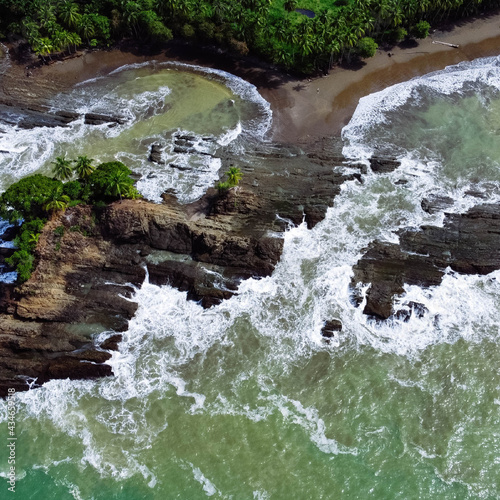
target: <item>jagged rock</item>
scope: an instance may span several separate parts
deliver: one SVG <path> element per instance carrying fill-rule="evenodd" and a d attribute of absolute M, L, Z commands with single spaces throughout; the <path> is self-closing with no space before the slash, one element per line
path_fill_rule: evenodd
<path fill-rule="evenodd" d="M 362 298 L 356 291 L 356 283 L 370 283 L 364 313 L 386 319 L 393 314 L 393 297 L 404 292 L 403 284 L 417 285 L 425 287 L 439 285 L 447 267 L 461 273 L 470 274 L 487 274 L 500 268 L 500 205 L 487 204 L 474 207 L 464 214 L 446 214 L 443 227 L 423 226 L 418 229 L 405 229 L 400 232 L 400 245 L 389 243 L 373 242 L 363 256 L 353 268 L 354 275 L 351 282 L 355 300 L 359 304 Z"/>
<path fill-rule="evenodd" d="M 118 349 L 118 345 L 122 340 L 122 335 L 118 334 L 115 334 L 108 338 L 103 342 L 99 345 L 100 348 L 106 350 L 116 351 Z"/>
<path fill-rule="evenodd" d="M 393 171 L 401 165 L 400 161 L 394 158 L 377 156 L 372 156 L 369 161 L 370 161 L 370 166 L 373 172 L 378 173 L 387 173 Z"/>
<path fill-rule="evenodd" d="M 10 257 L 16 250 L 15 248 L 0 246 L 0 256 L 5 257 Z"/>
<path fill-rule="evenodd" d="M 177 135 L 176 137 L 175 135 L 175 140 L 181 140 L 188 141 L 192 142 L 196 140 L 196 136 L 192 135 Z"/>
<path fill-rule="evenodd" d="M 36 380 L 36 385 L 40 385 L 51 379 L 62 378 L 80 379 L 85 378 L 93 378 L 111 375 L 111 366 L 103 364 L 111 355 L 100 350 L 92 343 L 91 339 L 71 332 L 57 324 L 34 321 L 20 321 L 9 315 L 0 314 L 0 397 L 4 397 L 7 393 L 8 388 L 14 388 L 18 391 L 28 390 L 28 380 Z"/>
<path fill-rule="evenodd" d="M 326 339 L 330 339 L 334 337 L 336 333 L 340 332 L 342 330 L 342 326 L 343 326 L 341 321 L 336 319 L 332 319 L 334 320 L 326 321 L 325 323 L 323 327 L 322 326 L 321 335 Z"/>
<path fill-rule="evenodd" d="M 426 198 L 422 199 L 421 204 L 422 209 L 426 212 L 430 214 L 438 213 L 439 212 L 443 212 L 447 209 L 453 206 L 454 202 L 453 198 L 447 196 L 439 195 L 430 195 Z"/>
<path fill-rule="evenodd" d="M 404 292 L 403 286 L 405 283 L 414 285 L 425 286 L 437 285 L 441 282 L 443 271 L 426 262 L 423 257 L 402 252 L 397 244 L 377 242 L 371 244 L 367 251 L 353 268 L 354 275 L 350 283 L 354 290 L 357 283 L 370 283 L 371 285 L 366 295 L 366 304 L 363 312 L 368 315 L 372 315 L 384 319 L 389 318 L 393 313 L 393 297 Z M 363 298 L 355 293 L 355 301 L 359 304 Z"/>
<path fill-rule="evenodd" d="M 327 157 L 319 163 L 296 149 L 293 156 L 268 158 L 260 151 L 259 162 L 254 162 L 252 157 L 225 158 L 226 165 L 239 164 L 244 174 L 239 186 L 220 194 L 212 188 L 196 203 L 181 206 L 173 195 L 166 193 L 162 196 L 164 203 L 159 205 L 140 200 L 124 200 L 94 211 L 90 207 L 76 206 L 53 218 L 47 223 L 39 239 L 36 251 L 36 267 L 30 279 L 20 287 L 0 286 L 0 313 L 4 314 L 0 329 L 0 388 L 15 387 L 19 390 L 27 388 L 25 377 L 37 378 L 38 383 L 57 377 L 84 378 L 111 374 L 109 366 L 101 364 L 110 356 L 105 350 L 116 348 L 117 339 L 96 347 L 90 334 L 111 330 L 118 332 L 125 329 L 137 306 L 131 299 L 134 288 L 144 281 L 147 267 L 151 283 L 172 285 L 187 292 L 188 297 L 208 307 L 234 295 L 242 279 L 270 275 L 280 257 L 283 245 L 283 232 L 289 223 L 299 224 L 305 218 L 310 228 L 321 220 L 347 176 L 335 172 L 339 152 L 332 151 L 331 160 Z M 53 231 L 61 225 L 66 229 L 61 237 Z M 270 154 L 282 149 L 275 147 Z"/>
<path fill-rule="evenodd" d="M 55 112 L 55 115 L 61 117 L 62 121 L 66 124 L 70 123 L 74 121 L 80 117 L 79 113 L 68 111 L 60 110 Z"/>
<path fill-rule="evenodd" d="M 84 123 L 91 125 L 100 125 L 109 123 L 122 124 L 126 123 L 128 121 L 124 117 L 114 116 L 95 113 L 86 113 L 84 116 Z"/>
<path fill-rule="evenodd" d="M 422 318 L 427 312 L 428 314 L 428 309 L 422 304 L 414 301 L 410 301 L 402 305 L 404 306 L 399 309 L 394 313 L 394 317 L 407 323 L 413 315 L 418 318 Z"/>
<path fill-rule="evenodd" d="M 183 147 L 192 147 L 195 145 L 194 141 L 186 140 L 187 139 L 176 138 L 174 142 L 176 146 Z"/>
<path fill-rule="evenodd" d="M 487 274 L 500 268 L 500 204 L 484 204 L 473 207 L 464 214 L 446 214 L 443 227 L 423 226 L 417 231 L 408 229 L 400 232 L 401 250 L 423 254 L 436 266 L 445 267 L 450 266 L 453 270 L 467 274 Z"/>
<path fill-rule="evenodd" d="M 187 164 L 186 165 L 182 165 L 171 163 L 169 163 L 169 167 L 174 168 L 181 171 L 188 171 L 193 169 L 193 167 Z"/>
<path fill-rule="evenodd" d="M 162 165 L 166 164 L 164 163 L 166 162 L 162 160 L 163 147 L 159 144 L 152 144 L 151 147 L 150 154 L 148 158 L 149 161 L 152 162 Z"/>
<path fill-rule="evenodd" d="M 7 241 L 12 241 L 17 235 L 19 229 L 17 226 L 11 225 L 6 227 L 6 228 L 2 234 L 0 234 L 0 240 Z"/>

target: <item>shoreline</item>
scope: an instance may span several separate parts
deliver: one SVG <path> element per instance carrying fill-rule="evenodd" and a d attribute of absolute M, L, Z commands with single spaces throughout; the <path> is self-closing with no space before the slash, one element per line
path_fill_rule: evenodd
<path fill-rule="evenodd" d="M 153 53 L 143 53 L 135 46 L 126 45 L 106 51 L 96 51 L 81 53 L 74 57 L 33 68 L 28 72 L 24 63 L 12 62 L 5 74 L 1 76 L 0 93 L 0 102 L 35 107 L 41 104 L 49 97 L 69 89 L 85 80 L 105 75 L 126 64 L 142 63 L 155 60 L 159 62 L 176 61 L 221 69 L 240 77 L 255 85 L 260 93 L 270 104 L 273 114 L 270 138 L 276 142 L 307 144 L 316 142 L 326 137 L 339 136 L 343 127 L 348 123 L 358 103 L 360 98 L 390 86 L 461 62 L 500 54 L 500 10 L 493 13 L 461 21 L 444 28 L 434 30 L 429 37 L 410 47 L 396 46 L 389 51 L 380 48 L 374 57 L 361 62 L 358 67 L 334 67 L 327 76 L 311 78 L 296 78 L 251 59 L 237 60 L 226 54 L 201 52 L 197 47 L 178 45 Z M 454 48 L 432 42 L 435 41 L 458 44 L 460 48 Z"/>

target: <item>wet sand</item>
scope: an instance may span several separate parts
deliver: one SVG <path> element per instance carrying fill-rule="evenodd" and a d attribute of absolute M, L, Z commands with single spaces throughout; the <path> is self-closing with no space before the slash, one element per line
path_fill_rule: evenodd
<path fill-rule="evenodd" d="M 82 81 L 107 74 L 120 66 L 154 60 L 161 61 L 176 60 L 204 66 L 216 67 L 237 75 L 255 84 L 264 98 L 270 102 L 273 113 L 272 140 L 290 143 L 301 143 L 314 142 L 323 137 L 339 135 L 343 126 L 347 124 L 361 97 L 395 84 L 464 61 L 500 54 L 500 12 L 464 21 L 444 29 L 434 31 L 430 36 L 413 47 L 395 47 L 389 51 L 378 50 L 376 55 L 354 68 L 335 67 L 328 76 L 311 79 L 298 79 L 250 60 L 236 60 L 216 53 L 202 54 L 196 47 L 178 46 L 155 53 L 143 54 L 134 47 L 84 53 L 72 58 L 27 70 L 26 65 L 13 63 L 0 80 L 0 101 L 23 105 L 39 105 L 49 96 L 65 90 Z M 459 44 L 459 49 L 433 43 L 435 41 Z"/>

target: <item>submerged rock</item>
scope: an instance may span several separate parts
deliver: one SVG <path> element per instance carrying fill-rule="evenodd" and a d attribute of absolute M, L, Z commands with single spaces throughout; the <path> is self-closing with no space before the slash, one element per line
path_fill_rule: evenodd
<path fill-rule="evenodd" d="M 149 162 L 153 162 L 164 166 L 165 162 L 162 158 L 163 149 L 165 148 L 159 144 L 152 144 L 151 147 L 150 154 L 148 158 Z"/>

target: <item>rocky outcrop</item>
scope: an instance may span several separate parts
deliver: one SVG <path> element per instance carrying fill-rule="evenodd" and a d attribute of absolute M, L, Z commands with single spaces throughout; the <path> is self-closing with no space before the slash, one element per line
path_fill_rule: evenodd
<path fill-rule="evenodd" d="M 11 125 L 16 125 L 20 128 L 25 129 L 31 129 L 39 127 L 47 127 L 52 128 L 65 126 L 81 117 L 79 113 L 67 110 L 60 110 L 54 111 L 49 107 L 42 105 L 34 105 L 30 107 L 26 107 L 21 105 L 17 106 L 7 102 L 4 103 L 0 102 L 0 124 L 3 123 Z M 99 114 L 95 113 L 86 113 L 84 116 L 84 123 L 90 125 L 98 125 L 107 124 L 110 126 L 115 126 L 119 124 L 123 124 L 127 121 L 124 117 Z"/>
<path fill-rule="evenodd" d="M 436 213 L 443 212 L 453 206 L 454 202 L 453 198 L 447 196 L 441 195 L 431 195 L 421 200 L 421 206 L 424 211 L 430 214 L 434 214 Z"/>
<path fill-rule="evenodd" d="M 104 331 L 119 332 L 125 329 L 137 306 L 130 298 L 147 276 L 153 284 L 168 284 L 186 292 L 189 299 L 197 300 L 206 308 L 236 294 L 241 280 L 269 275 L 279 260 L 283 245 L 283 231 L 291 224 L 300 224 L 304 219 L 311 228 L 323 218 L 343 182 L 354 177 L 344 173 L 343 158 L 332 149 L 332 154 L 311 152 L 305 153 L 299 149 L 280 146 L 266 146 L 243 158 L 226 155 L 222 158 L 223 168 L 235 165 L 244 173 L 240 186 L 220 193 L 212 188 L 198 201 L 189 205 L 180 205 L 173 195 L 164 194 L 164 204 L 155 204 L 142 200 L 124 200 L 96 210 L 83 206 L 72 207 L 47 223 L 37 245 L 35 270 L 30 280 L 18 288 L 6 285 L 1 289 L 0 328 L 0 396 L 8 387 L 27 388 L 26 380 L 36 380 L 36 384 L 57 377 L 86 378 L 110 374 L 109 366 L 103 363 L 111 356 L 107 350 L 116 347 L 116 338 L 103 345 L 94 343 L 95 334 Z"/>
<path fill-rule="evenodd" d="M 363 256 L 354 267 L 354 275 L 351 282 L 355 300 L 359 304 L 362 299 L 357 283 L 370 284 L 363 313 L 387 320 L 393 313 L 393 297 L 404 292 L 403 284 L 416 285 L 426 287 L 439 285 L 447 267 L 458 272 L 468 274 L 487 274 L 500 268 L 500 204 L 484 204 L 472 208 L 464 214 L 445 214 L 444 227 L 424 226 L 417 229 L 405 229 L 400 232 L 400 244 L 377 242 L 372 243 Z M 419 314 L 423 313 L 420 307 Z"/>
<path fill-rule="evenodd" d="M 120 116 L 116 116 L 94 113 L 86 113 L 84 116 L 84 124 L 95 125 L 109 124 L 112 125 L 123 124 L 127 122 L 126 118 Z"/>
<path fill-rule="evenodd" d="M 333 319 L 325 322 L 321 330 L 321 334 L 327 343 L 337 334 L 341 331 L 343 326 L 341 320 Z"/>
<path fill-rule="evenodd" d="M 161 165 L 165 164 L 165 162 L 162 158 L 163 149 L 164 149 L 160 144 L 156 144 L 156 143 L 151 145 L 150 154 L 148 158 L 148 161 Z"/>
<path fill-rule="evenodd" d="M 378 173 L 387 173 L 393 171 L 401 165 L 401 162 L 395 158 L 391 157 L 383 156 L 372 156 L 369 161 L 370 161 L 370 166 L 373 172 Z"/>
<path fill-rule="evenodd" d="M 13 106 L 9 104 L 4 104 L 0 103 L 0 124 L 3 123 L 11 125 L 16 125 L 20 128 L 25 129 L 32 129 L 38 127 L 47 127 L 51 128 L 65 126 L 78 118 L 79 114 L 74 112 L 64 111 L 53 112 L 46 108 L 39 106 L 30 108 Z"/>

